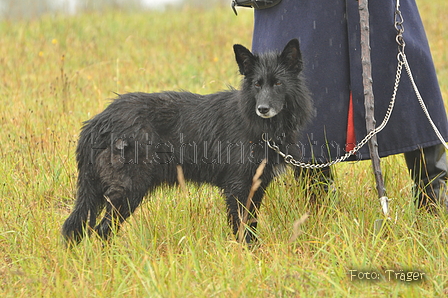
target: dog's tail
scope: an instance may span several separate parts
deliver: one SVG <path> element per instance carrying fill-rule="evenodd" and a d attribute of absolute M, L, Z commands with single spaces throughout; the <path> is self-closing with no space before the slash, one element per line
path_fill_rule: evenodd
<path fill-rule="evenodd" d="M 99 185 L 93 185 L 92 181 L 88 181 L 89 177 L 83 177 L 80 175 L 78 179 L 78 187 L 77 200 L 74 209 L 63 225 L 62 230 L 62 234 L 68 245 L 79 243 L 86 234 L 89 234 L 96 224 L 96 219 L 102 203 L 104 199 L 99 198 L 97 189 Z"/>
<path fill-rule="evenodd" d="M 62 234 L 68 245 L 80 243 L 84 235 L 89 234 L 92 230 L 96 223 L 96 219 L 104 204 L 105 199 L 102 195 L 101 188 L 101 184 L 95 169 L 94 164 L 91 159 L 91 147 L 88 143 L 88 136 L 84 131 L 80 137 L 77 150 L 78 175 L 77 188 L 77 198 L 74 209 L 63 225 L 62 230 Z"/>

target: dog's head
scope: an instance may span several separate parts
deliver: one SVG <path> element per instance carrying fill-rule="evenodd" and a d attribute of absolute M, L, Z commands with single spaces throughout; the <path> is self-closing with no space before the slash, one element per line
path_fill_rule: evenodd
<path fill-rule="evenodd" d="M 298 83 L 298 76 L 302 69 L 302 60 L 298 39 L 292 39 L 285 47 L 281 53 L 272 52 L 259 55 L 252 54 L 248 49 L 241 45 L 234 45 L 234 50 L 236 59 L 240 72 L 245 78 L 245 91 L 250 91 L 255 99 L 255 111 L 257 115 L 263 118 L 271 118 L 275 116 L 285 107 L 287 95 L 291 93 L 289 89 L 294 88 Z"/>

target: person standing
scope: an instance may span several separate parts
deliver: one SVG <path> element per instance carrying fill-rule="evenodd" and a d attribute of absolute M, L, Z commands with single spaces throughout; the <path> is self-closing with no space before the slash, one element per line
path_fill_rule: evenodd
<path fill-rule="evenodd" d="M 317 115 L 299 141 L 302 151 L 301 161 L 324 163 L 342 156 L 366 135 L 364 96 L 362 73 L 358 1 L 348 0 L 278 0 L 274 1 L 256 1 L 252 49 L 256 53 L 280 49 L 289 39 L 298 38 L 305 64 L 303 72 L 313 96 Z M 377 136 L 379 157 L 403 153 L 411 175 L 415 183 L 414 192 L 417 206 L 433 210 L 435 205 L 443 206 L 448 210 L 446 187 L 448 167 L 445 148 L 431 126 L 420 106 L 409 78 L 404 71 L 397 92 L 395 108 L 387 125 Z M 386 113 L 394 88 L 397 63 L 397 50 L 395 21 L 396 1 L 377 0 L 369 3 L 370 21 L 370 36 L 373 88 L 375 99 L 375 119 L 380 123 Z M 427 39 L 415 0 L 400 0 L 400 8 L 404 21 L 405 52 L 421 95 L 435 124 L 444 138 L 448 140 L 448 125 L 446 113 Z M 368 146 L 363 146 L 351 160 L 369 159 Z M 321 178 L 331 180 L 330 168 L 323 168 Z M 303 170 L 297 169 L 297 174 Z"/>

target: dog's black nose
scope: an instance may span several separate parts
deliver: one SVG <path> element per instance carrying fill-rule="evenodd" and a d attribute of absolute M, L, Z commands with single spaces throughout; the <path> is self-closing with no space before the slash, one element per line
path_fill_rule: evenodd
<path fill-rule="evenodd" d="M 264 115 L 268 113 L 270 109 L 268 106 L 264 105 L 259 105 L 257 108 L 260 114 Z"/>

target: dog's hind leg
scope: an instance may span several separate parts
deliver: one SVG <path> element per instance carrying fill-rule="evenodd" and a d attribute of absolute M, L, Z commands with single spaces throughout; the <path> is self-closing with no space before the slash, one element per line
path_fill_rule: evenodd
<path fill-rule="evenodd" d="M 107 240 L 112 232 L 113 231 L 118 231 L 122 222 L 124 222 L 135 210 L 138 207 L 146 193 L 146 189 L 142 189 L 138 190 L 134 189 L 131 191 L 120 186 L 113 186 L 108 189 L 104 195 L 106 202 L 106 212 L 102 220 L 95 228 L 95 230 L 99 236 L 105 240 Z"/>

